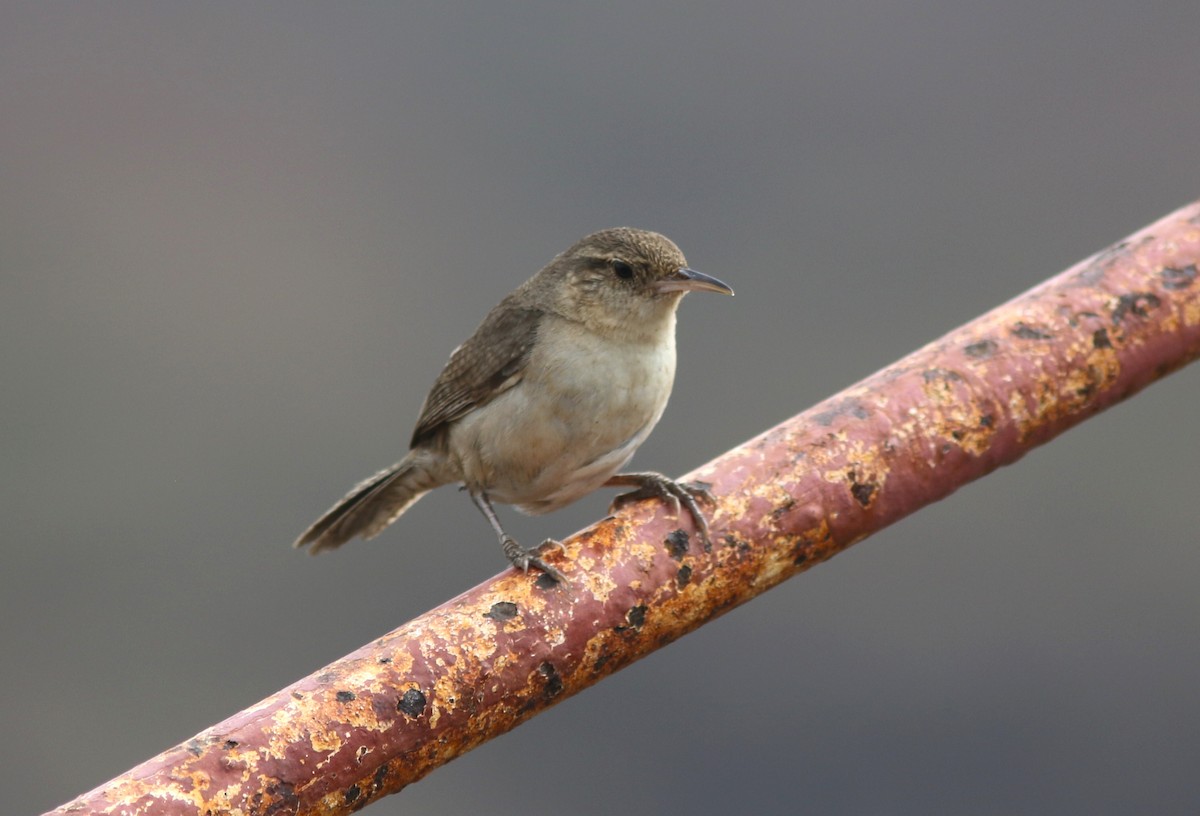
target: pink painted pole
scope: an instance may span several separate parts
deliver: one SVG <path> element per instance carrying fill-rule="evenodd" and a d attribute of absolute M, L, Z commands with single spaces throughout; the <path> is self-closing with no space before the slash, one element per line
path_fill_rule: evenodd
<path fill-rule="evenodd" d="M 709 463 L 686 478 L 710 482 L 718 504 L 710 509 L 714 546 L 707 552 L 671 510 L 651 501 L 632 505 L 565 542 L 564 552 L 547 556 L 571 581 L 566 591 L 536 576 L 507 571 L 58 809 L 54 814 L 187 814 L 346 814 L 407 785 L 431 770 L 927 504 L 1021 455 L 1200 356 L 1200 203 L 1193 203 Z"/>

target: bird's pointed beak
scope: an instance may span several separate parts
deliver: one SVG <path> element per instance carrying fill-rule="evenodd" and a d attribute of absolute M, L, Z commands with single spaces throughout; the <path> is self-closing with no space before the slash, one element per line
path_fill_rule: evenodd
<path fill-rule="evenodd" d="M 708 291 L 733 296 L 734 292 L 727 284 L 715 278 L 683 266 L 672 276 L 659 281 L 655 285 L 656 292 L 662 293 L 698 291 Z"/>

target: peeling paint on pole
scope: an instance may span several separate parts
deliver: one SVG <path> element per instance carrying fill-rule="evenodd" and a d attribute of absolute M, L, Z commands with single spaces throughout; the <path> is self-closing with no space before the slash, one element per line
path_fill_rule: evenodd
<path fill-rule="evenodd" d="M 153 814 L 345 814 L 363 807 L 782 581 L 1021 455 L 1200 355 L 1200 205 L 1194 203 L 715 460 L 687 477 L 710 483 L 719 503 L 709 510 L 714 544 L 707 551 L 669 509 L 650 501 L 635 504 L 565 542 L 564 552 L 547 555 L 571 580 L 566 590 L 536 575 L 505 572 L 54 812 L 146 816 Z"/>

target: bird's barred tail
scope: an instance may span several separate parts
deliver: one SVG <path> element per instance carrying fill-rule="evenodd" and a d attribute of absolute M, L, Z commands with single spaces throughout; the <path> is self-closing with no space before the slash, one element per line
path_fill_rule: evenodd
<path fill-rule="evenodd" d="M 380 533 L 401 515 L 425 493 L 446 482 L 432 472 L 419 451 L 412 451 L 401 461 L 361 482 L 307 529 L 292 545 L 297 548 L 309 547 L 312 554 L 337 547 L 358 536 L 368 540 Z"/>

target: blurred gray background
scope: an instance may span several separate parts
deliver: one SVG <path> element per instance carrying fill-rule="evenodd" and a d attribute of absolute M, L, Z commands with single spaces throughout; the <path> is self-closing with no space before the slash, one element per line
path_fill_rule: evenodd
<path fill-rule="evenodd" d="M 737 299 L 691 296 L 681 308 L 679 374 L 671 407 L 634 465 L 681 474 L 1200 195 L 1200 3 L 753 2 L 733 4 L 523 4 L 8 2 L 0 11 L 0 495 L 5 519 L 0 587 L 0 786 L 10 813 L 38 813 L 106 780 L 502 569 L 492 533 L 464 497 L 449 489 L 428 497 L 378 540 L 315 559 L 291 551 L 290 541 L 352 483 L 401 456 L 424 394 L 451 350 L 501 296 L 585 232 L 623 223 L 664 231 L 683 247 L 693 265 L 734 285 Z M 368 810 L 369 814 L 852 813 L 1195 813 L 1200 799 L 1200 558 L 1196 407 L 1200 370 L 1192 368 L 797 579 Z M 565 535 L 604 514 L 607 491 L 547 518 L 500 514 L 520 539 Z"/>

